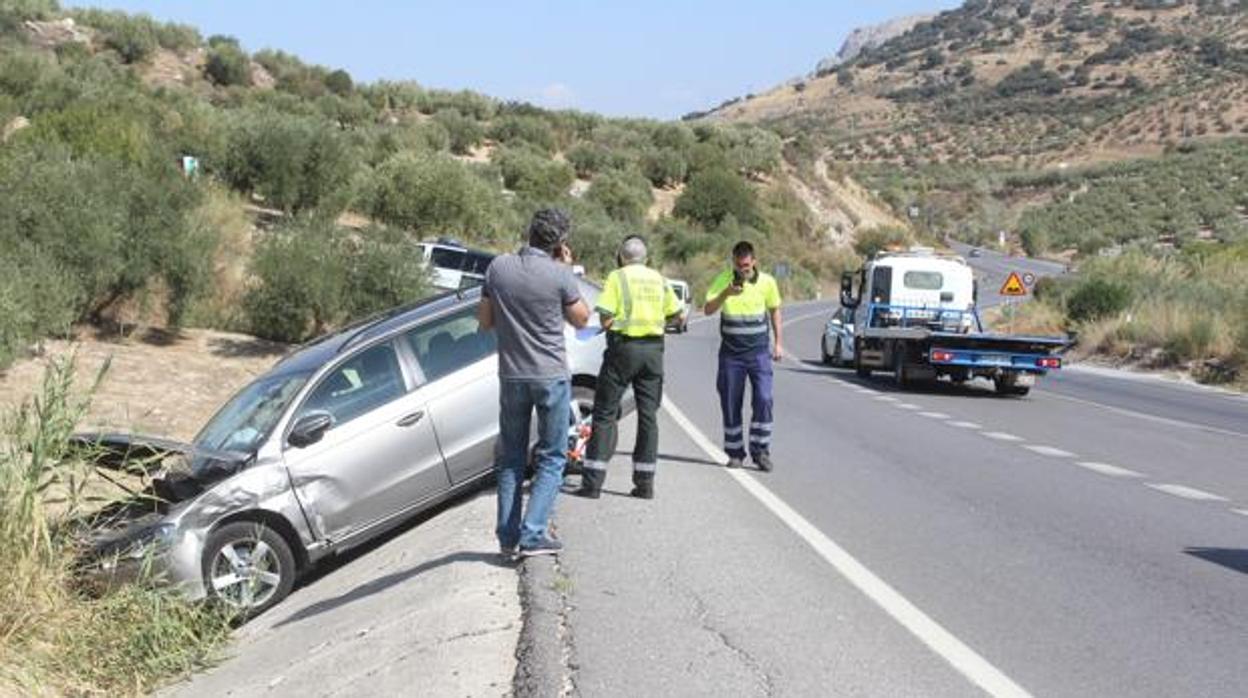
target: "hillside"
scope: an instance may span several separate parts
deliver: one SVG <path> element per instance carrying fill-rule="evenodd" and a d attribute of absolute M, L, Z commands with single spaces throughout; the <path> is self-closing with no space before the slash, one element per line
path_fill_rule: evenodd
<path fill-rule="evenodd" d="M 805 164 L 794 173 L 811 190 L 827 185 L 826 173 L 864 185 L 866 193 L 928 240 L 951 238 L 992 246 L 1004 232 L 1009 250 L 1059 258 L 1083 272 L 1075 279 L 1037 291 L 1043 302 L 1031 307 L 1052 332 L 1063 328 L 1081 337 L 1081 351 L 1156 366 L 1187 366 L 1200 380 L 1233 381 L 1248 363 L 1248 334 L 1243 313 L 1248 232 L 1248 3 L 1232 0 L 972 0 L 840 61 L 823 61 L 815 75 L 687 117 L 693 123 L 749 123 L 774 128 Z M 856 241 L 859 250 L 897 240 L 875 235 Z"/>
<path fill-rule="evenodd" d="M 1194 140 L 1211 140 L 1248 133 L 1248 15 L 1242 2 L 1145 0 L 1090 2 L 1074 0 L 971 0 L 837 66 L 827 66 L 813 78 L 730 104 L 709 113 L 716 120 L 770 124 L 790 133 L 819 134 L 839 161 L 909 164 L 927 162 L 1090 163 L 1161 152 L 1165 145 Z"/>
<path fill-rule="evenodd" d="M 769 129 L 743 124 L 684 124 L 548 110 L 467 91 L 433 90 L 412 81 L 357 83 L 346 70 L 309 64 L 278 49 L 251 50 L 229 36 L 203 36 L 194 28 L 115 11 L 62 9 L 52 0 L 25 0 L 0 6 L 0 329 L 0 368 L 43 337 L 62 335 L 77 322 L 119 328 L 147 325 L 252 332 L 278 341 L 301 341 L 356 317 L 428 293 L 422 270 L 407 252 L 412 241 L 448 235 L 493 251 L 513 248 L 532 210 L 554 204 L 573 212 L 576 256 L 592 275 L 603 276 L 613 265 L 615 247 L 626 234 L 641 232 L 650 238 L 653 260 L 668 273 L 701 286 L 741 237 L 759 242 L 767 265 L 785 262 L 792 273 L 781 282 L 790 298 L 810 297 L 834 285 L 840 270 L 856 261 L 849 247 L 861 230 L 900 223 L 846 173 L 799 180 L 812 163 Z"/>

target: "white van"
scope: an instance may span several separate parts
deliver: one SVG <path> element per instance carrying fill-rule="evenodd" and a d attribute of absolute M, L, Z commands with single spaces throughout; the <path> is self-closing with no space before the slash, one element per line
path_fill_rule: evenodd
<path fill-rule="evenodd" d="M 681 309 L 678 315 L 667 321 L 665 330 L 668 332 L 683 333 L 687 331 L 689 319 L 692 311 L 691 289 L 688 283 L 682 280 L 672 279 L 666 279 L 680 302 Z"/>
<path fill-rule="evenodd" d="M 470 249 L 455 240 L 441 238 L 435 241 L 422 242 L 417 244 L 421 262 L 429 269 L 432 284 L 439 289 L 454 290 L 481 285 L 484 280 L 485 271 L 494 257 L 493 253 Z"/>

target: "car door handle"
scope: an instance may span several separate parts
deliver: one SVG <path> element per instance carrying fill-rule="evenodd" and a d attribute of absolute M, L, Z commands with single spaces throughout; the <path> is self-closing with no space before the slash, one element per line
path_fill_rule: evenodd
<path fill-rule="evenodd" d="M 404 427 L 412 426 L 420 421 L 425 415 L 425 411 L 421 410 L 407 415 L 403 417 L 397 422 L 397 426 Z"/>

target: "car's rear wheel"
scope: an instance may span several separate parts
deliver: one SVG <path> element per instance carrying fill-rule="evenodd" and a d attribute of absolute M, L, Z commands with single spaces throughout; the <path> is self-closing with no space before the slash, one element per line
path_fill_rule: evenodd
<path fill-rule="evenodd" d="M 293 587 L 296 575 L 296 563 L 293 553 L 283 537 L 275 531 L 259 522 L 241 521 L 223 525 L 210 535 L 206 544 L 203 562 L 204 580 L 209 596 L 222 604 L 243 619 L 256 616 L 284 599 Z"/>

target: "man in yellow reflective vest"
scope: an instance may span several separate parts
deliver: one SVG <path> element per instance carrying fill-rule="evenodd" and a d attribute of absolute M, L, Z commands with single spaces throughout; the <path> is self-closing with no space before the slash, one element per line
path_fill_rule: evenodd
<path fill-rule="evenodd" d="M 617 257 L 620 267 L 609 274 L 596 304 L 602 325 L 607 332 L 607 344 L 596 388 L 591 433 L 583 466 L 582 485 L 576 494 L 590 498 L 600 497 L 608 462 L 615 444 L 620 401 L 628 386 L 632 386 L 636 402 L 637 422 L 636 439 L 633 451 L 633 496 L 645 499 L 653 498 L 658 445 L 657 412 L 662 399 L 664 336 L 665 321 L 681 311 L 680 303 L 671 287 L 659 272 L 645 265 L 647 250 L 640 236 L 630 236 L 622 242 Z"/>
<path fill-rule="evenodd" d="M 770 452 L 773 423 L 773 362 L 782 359 L 781 297 L 775 279 L 757 268 L 753 247 L 748 241 L 740 241 L 733 248 L 733 267 L 722 272 L 712 281 L 707 291 L 704 312 L 708 317 L 721 311 L 721 343 L 718 361 L 717 385 L 722 415 L 724 448 L 729 457 L 728 467 L 742 467 L 746 452 L 747 436 L 742 417 L 743 400 L 747 379 L 751 387 L 751 421 L 748 432 L 748 452 L 760 471 L 771 471 L 773 467 Z M 769 321 L 774 335 L 774 347 L 769 338 Z"/>

